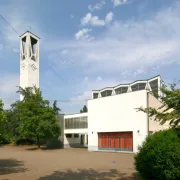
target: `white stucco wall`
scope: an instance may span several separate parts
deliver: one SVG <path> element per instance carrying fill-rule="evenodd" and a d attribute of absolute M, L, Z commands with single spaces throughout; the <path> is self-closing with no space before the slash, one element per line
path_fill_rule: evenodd
<path fill-rule="evenodd" d="M 137 112 L 136 108 L 141 107 L 139 106 L 147 107 L 147 94 L 146 90 L 141 90 L 143 91 L 139 91 L 121 94 L 107 97 L 90 100 L 88 102 L 88 151 L 98 151 L 98 132 L 118 132 L 133 131 L 133 151 L 137 153 L 138 145 L 141 145 L 147 135 L 148 129 L 147 131 L 148 126 L 147 121 L 147 114 L 141 112 Z M 139 133 L 136 131 L 140 131 Z"/>
<path fill-rule="evenodd" d="M 160 121 L 155 121 L 155 117 L 150 117 L 149 120 L 149 131 L 154 132 L 161 130 L 168 129 L 169 127 L 169 122 L 166 122 L 166 123 L 162 125 L 158 122 Z M 157 109 L 163 105 L 161 101 L 160 101 L 155 97 L 151 94 L 149 94 L 149 107 L 155 108 Z"/>

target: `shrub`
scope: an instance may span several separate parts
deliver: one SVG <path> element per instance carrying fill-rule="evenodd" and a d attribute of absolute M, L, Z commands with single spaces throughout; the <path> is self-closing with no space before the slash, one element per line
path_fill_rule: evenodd
<path fill-rule="evenodd" d="M 139 149 L 139 151 L 135 156 L 135 167 L 136 169 L 139 173 L 142 178 L 142 179 L 151 180 L 176 180 L 180 179 L 180 139 L 177 134 L 177 132 L 172 129 L 161 131 L 154 133 L 154 134 L 147 137 L 145 141 Z"/>
<path fill-rule="evenodd" d="M 35 142 L 33 140 L 29 139 L 19 139 L 16 141 L 16 145 L 33 145 Z"/>
<path fill-rule="evenodd" d="M 11 142 L 9 138 L 9 137 L 4 135 L 4 136 L 0 134 L 0 144 L 9 144 Z"/>

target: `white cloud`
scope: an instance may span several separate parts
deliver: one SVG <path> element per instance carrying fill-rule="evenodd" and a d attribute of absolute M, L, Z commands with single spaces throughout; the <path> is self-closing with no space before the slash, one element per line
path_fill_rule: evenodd
<path fill-rule="evenodd" d="M 77 40 L 84 39 L 89 39 L 90 37 L 88 33 L 93 29 L 82 28 L 84 29 L 79 30 L 75 35 L 75 36 Z"/>
<path fill-rule="evenodd" d="M 106 21 L 104 22 L 109 23 L 112 21 L 113 17 L 113 13 L 111 12 L 110 12 L 106 15 L 105 20 Z"/>
<path fill-rule="evenodd" d="M 29 13 L 25 13 L 23 12 L 27 10 L 26 8 L 28 7 L 22 5 L 22 9 L 24 10 L 22 13 L 17 7 L 16 9 L 16 5 L 12 3 L 12 4 L 8 6 L 0 7 L 0 10 L 4 17 L 12 27 L 10 27 L 5 21 L 2 25 L 1 29 L 5 43 L 6 47 L 8 47 L 11 51 L 16 52 L 16 51 L 19 47 L 19 35 L 20 35 L 27 31 L 27 28 L 31 26 L 32 28 L 32 32 L 35 34 L 39 35 L 41 34 L 41 39 L 43 34 L 44 33 L 40 33 L 40 30 L 39 23 L 36 22 L 28 19 L 29 17 L 26 15 Z"/>
<path fill-rule="evenodd" d="M 68 49 L 65 49 L 60 52 L 63 54 L 67 54 L 68 53 Z"/>
<path fill-rule="evenodd" d="M 137 69 L 134 73 L 135 77 L 136 75 L 145 74 L 146 73 L 144 67 L 141 67 Z"/>
<path fill-rule="evenodd" d="M 176 3 L 175 5 L 162 10 L 152 15 L 145 19 L 137 19 L 122 21 L 114 21 L 111 26 L 108 26 L 104 32 L 97 38 L 93 41 L 89 42 L 85 41 L 81 42 L 73 41 L 63 41 L 55 42 L 55 45 L 49 45 L 50 50 L 55 52 L 60 48 L 69 48 L 71 52 L 67 58 L 72 59 L 78 59 L 78 63 L 76 60 L 76 67 L 79 65 L 80 68 L 86 69 L 86 72 L 91 74 L 105 72 L 106 74 L 110 73 L 111 74 L 121 73 L 125 70 L 129 71 L 134 72 L 142 66 L 144 71 L 147 72 L 151 70 L 154 66 L 161 65 L 167 65 L 167 63 L 174 63 L 179 62 L 180 52 L 179 53 L 180 45 L 180 31 L 177 30 L 180 29 L 180 3 Z"/>
<path fill-rule="evenodd" d="M 74 15 L 72 14 L 70 14 L 70 18 L 73 19 L 74 19 Z"/>
<path fill-rule="evenodd" d="M 91 11 L 103 9 L 101 8 L 107 3 L 103 0 L 102 0 L 94 5 L 88 5 L 88 9 Z"/>
<path fill-rule="evenodd" d="M 2 99 L 4 103 L 5 107 L 5 108 L 9 108 L 11 104 L 15 102 L 15 101 L 19 99 L 19 95 L 16 92 L 18 88 L 15 86 L 19 86 L 19 74 L 2 74 L 1 72 L 0 85 L 1 83 L 0 90 L 0 99 Z"/>
<path fill-rule="evenodd" d="M 82 18 L 81 23 L 82 25 L 86 25 L 99 26 L 104 26 L 105 25 L 105 21 L 104 20 L 100 20 L 98 16 L 92 16 L 92 14 L 91 13 L 87 13 L 85 17 Z"/>
<path fill-rule="evenodd" d="M 120 5 L 122 5 L 128 3 L 128 0 L 112 0 L 114 7 L 116 7 Z"/>
<path fill-rule="evenodd" d="M 116 86 L 120 84 L 129 83 L 133 81 L 129 80 L 125 80 L 119 81 L 115 79 L 104 79 L 99 76 L 98 76 L 94 78 L 89 78 L 85 80 L 84 79 L 81 83 L 77 84 L 76 89 L 81 90 L 83 91 L 77 96 L 70 99 L 76 101 L 80 101 L 81 102 L 75 102 L 76 104 L 81 103 L 82 103 L 83 100 L 84 101 L 88 99 L 92 99 L 92 90 L 98 90 L 102 89 L 106 87 L 112 87 Z"/>
<path fill-rule="evenodd" d="M 111 22 L 113 18 L 113 14 L 114 13 L 110 12 L 106 15 L 105 19 L 99 19 L 99 18 L 98 16 L 94 16 L 90 13 L 87 13 L 81 20 L 81 24 L 84 25 L 100 26 L 104 26 L 110 22 Z"/>
<path fill-rule="evenodd" d="M 131 75 L 131 72 L 130 72 L 126 70 L 125 70 L 120 73 L 122 77 L 126 78 L 127 77 Z"/>
<path fill-rule="evenodd" d="M 103 80 L 101 76 L 98 76 L 96 80 L 98 81 L 102 81 Z"/>

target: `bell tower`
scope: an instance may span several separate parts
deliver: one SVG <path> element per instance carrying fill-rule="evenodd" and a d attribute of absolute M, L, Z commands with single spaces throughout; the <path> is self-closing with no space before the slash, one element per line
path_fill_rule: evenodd
<path fill-rule="evenodd" d="M 28 87 L 30 87 L 37 86 L 35 87 L 39 88 L 39 42 L 40 38 L 28 31 L 21 35 L 20 38 L 20 86 L 23 88 Z M 20 100 L 24 99 L 22 98 L 24 97 L 20 96 Z"/>

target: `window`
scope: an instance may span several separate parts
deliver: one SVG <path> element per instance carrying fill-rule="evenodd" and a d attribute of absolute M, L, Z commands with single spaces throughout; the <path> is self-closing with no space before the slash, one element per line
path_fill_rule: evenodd
<path fill-rule="evenodd" d="M 93 93 L 93 99 L 99 98 L 98 97 L 98 93 Z"/>
<path fill-rule="evenodd" d="M 107 90 L 106 93 L 107 96 L 111 96 L 112 94 L 112 90 Z"/>
<path fill-rule="evenodd" d="M 120 87 L 116 89 L 115 88 L 115 93 L 118 94 L 126 93 L 128 89 L 128 87 Z"/>
<path fill-rule="evenodd" d="M 146 83 L 140 83 L 137 85 L 139 85 L 138 89 L 140 90 L 144 90 L 146 86 Z"/>
<path fill-rule="evenodd" d="M 153 131 L 149 131 L 149 135 L 152 135 L 153 133 Z"/>
<path fill-rule="evenodd" d="M 37 40 L 30 36 L 31 43 L 32 53 L 35 54 L 36 52 Z"/>
<path fill-rule="evenodd" d="M 128 89 L 128 87 L 121 87 L 121 93 L 126 93 Z"/>
<path fill-rule="evenodd" d="M 132 91 L 138 91 L 138 84 L 136 84 L 134 85 L 131 86 Z"/>
<path fill-rule="evenodd" d="M 144 90 L 146 85 L 146 83 L 138 83 L 131 86 L 132 91 Z"/>
<path fill-rule="evenodd" d="M 153 93 L 155 97 L 158 97 L 158 79 L 154 80 L 149 82 L 149 83 Z"/>
<path fill-rule="evenodd" d="M 102 92 L 101 93 L 102 98 L 103 97 L 110 96 L 112 95 L 112 90 L 106 90 Z"/>
<path fill-rule="evenodd" d="M 74 138 L 79 138 L 79 134 L 74 134 Z"/>
<path fill-rule="evenodd" d="M 86 124 L 88 123 L 87 120 L 87 116 L 85 116 L 83 117 L 69 118 L 65 119 L 65 129 L 74 129 L 87 128 L 88 125 Z"/>
<path fill-rule="evenodd" d="M 121 94 L 121 87 L 116 89 L 115 90 L 116 95 L 117 94 Z"/>
<path fill-rule="evenodd" d="M 66 134 L 66 138 L 72 138 L 72 134 Z"/>
<path fill-rule="evenodd" d="M 106 97 L 106 91 L 102 91 L 104 92 L 101 92 L 101 97 Z"/>

